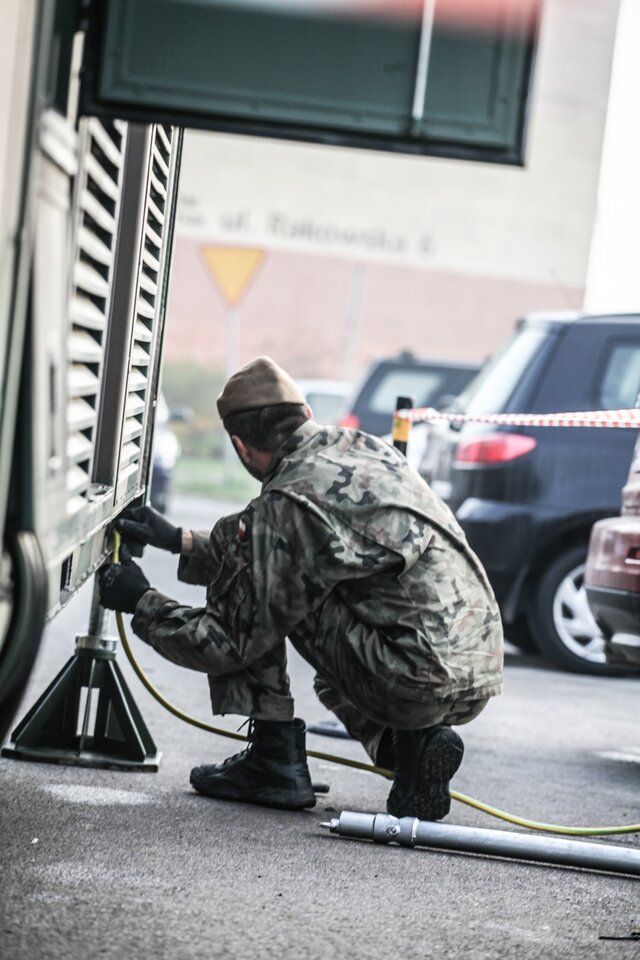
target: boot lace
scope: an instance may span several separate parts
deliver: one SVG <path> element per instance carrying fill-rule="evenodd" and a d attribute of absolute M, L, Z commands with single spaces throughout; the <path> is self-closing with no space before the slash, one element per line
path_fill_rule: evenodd
<path fill-rule="evenodd" d="M 223 767 L 232 763 L 249 753 L 253 745 L 255 726 L 255 722 L 252 718 L 248 718 L 237 728 L 237 732 L 241 731 L 248 725 L 247 737 L 248 741 L 247 745 L 244 749 L 233 755 L 225 759 L 222 763 Z"/>

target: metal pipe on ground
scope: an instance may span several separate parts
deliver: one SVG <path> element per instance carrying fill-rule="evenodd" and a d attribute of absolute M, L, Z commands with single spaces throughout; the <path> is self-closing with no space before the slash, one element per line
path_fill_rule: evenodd
<path fill-rule="evenodd" d="M 640 876 L 640 849 L 550 837 L 533 836 L 512 832 L 474 828 L 420 820 L 410 817 L 397 818 L 387 814 L 372 814 L 344 811 L 339 816 L 320 825 L 338 836 L 371 840 L 378 843 L 394 842 L 404 846 L 421 846 L 469 853 L 629 874 Z"/>

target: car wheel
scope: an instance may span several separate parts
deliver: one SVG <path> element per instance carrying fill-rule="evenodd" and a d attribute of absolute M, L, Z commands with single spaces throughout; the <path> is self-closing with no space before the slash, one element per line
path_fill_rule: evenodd
<path fill-rule="evenodd" d="M 528 614 L 528 620 L 532 635 L 543 658 L 558 667 L 575 672 L 600 675 L 622 674 L 621 668 L 607 664 L 604 639 L 588 604 L 584 582 L 584 573 L 587 549 L 587 544 L 573 547 L 560 555 L 543 571 L 534 590 Z"/>
<path fill-rule="evenodd" d="M 47 612 L 48 582 L 46 568 L 37 538 L 30 531 L 22 531 L 11 539 L 11 549 L 0 557 L 0 743 L 8 731 L 18 707 L 38 651 Z"/>

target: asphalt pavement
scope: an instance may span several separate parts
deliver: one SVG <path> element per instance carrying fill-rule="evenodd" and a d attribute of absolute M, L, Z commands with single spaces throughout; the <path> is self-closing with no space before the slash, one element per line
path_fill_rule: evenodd
<path fill-rule="evenodd" d="M 0 956 L 3 960 L 86 960 L 90 958 L 197 960 L 272 958 L 437 958 L 640 957 L 640 940 L 630 939 L 640 923 L 640 881 L 622 876 L 439 851 L 381 846 L 329 836 L 319 825 L 342 810 L 383 811 L 389 783 L 368 773 L 311 760 L 312 777 L 332 784 L 311 812 L 291 813 L 215 801 L 198 796 L 189 786 L 189 770 L 195 764 L 220 760 L 239 749 L 233 743 L 188 726 L 171 716 L 146 693 L 120 652 L 118 660 L 163 757 L 158 773 L 125 772 L 0 760 L 1 877 Z M 640 680 L 585 677 L 552 671 L 511 649 L 507 656 L 505 690 L 476 721 L 460 730 L 466 745 L 466 757 L 453 785 L 459 791 L 530 818 L 555 823 L 591 826 L 640 822 Z M 49 627 L 18 719 L 72 654 L 75 635 L 86 632 L 91 586 L 86 587 Z M 211 721 L 206 677 L 169 664 L 134 637 L 135 652 L 155 685 L 182 709 Z M 175 582 L 175 558 L 150 550 L 142 563 L 154 586 L 188 603 L 201 604 L 204 591 Z M 330 717 L 313 695 L 311 669 L 292 651 L 290 663 L 298 714 L 310 722 Z M 206 529 L 228 505 L 185 497 L 174 499 L 173 515 L 186 525 Z M 470 826 L 514 829 L 456 801 L 447 821 Z M 355 742 L 308 736 L 308 747 L 366 760 Z M 640 835 L 601 841 L 640 848 Z M 237 730 L 244 718 L 224 717 L 220 724 Z"/>

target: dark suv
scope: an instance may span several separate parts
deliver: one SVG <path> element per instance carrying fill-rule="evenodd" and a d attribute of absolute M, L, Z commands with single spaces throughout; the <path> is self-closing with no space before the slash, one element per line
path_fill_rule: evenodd
<path fill-rule="evenodd" d="M 370 366 L 346 407 L 346 413 L 340 421 L 339 426 L 352 427 L 381 437 L 391 431 L 392 420 L 396 399 L 399 395 L 413 397 L 417 406 L 428 406 L 440 409 L 452 398 L 458 395 L 477 374 L 481 364 L 461 361 L 443 361 L 419 358 L 408 352 L 404 352 L 395 357 L 376 360 Z"/>
<path fill-rule="evenodd" d="M 481 425 L 474 423 L 431 425 L 421 473 L 453 509 L 472 546 L 484 564 L 502 610 L 507 636 L 522 647 L 531 646 L 557 666 L 589 673 L 607 673 L 604 641 L 589 608 L 584 583 L 584 567 L 591 527 L 597 521 L 618 512 L 620 495 L 635 441 L 635 431 L 597 428 L 542 428 Z M 535 314 L 521 320 L 511 338 L 458 399 L 457 410 L 471 415 L 502 413 L 544 413 L 633 408 L 640 386 L 640 315 L 595 316 Z"/>

